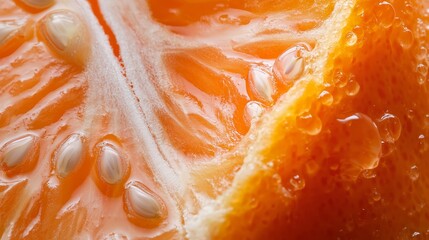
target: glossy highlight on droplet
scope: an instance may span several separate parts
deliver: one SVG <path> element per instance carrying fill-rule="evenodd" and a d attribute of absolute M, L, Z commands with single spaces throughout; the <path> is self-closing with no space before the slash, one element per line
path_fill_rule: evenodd
<path fill-rule="evenodd" d="M 317 135 L 321 132 L 322 128 L 322 123 L 321 119 L 317 116 L 310 113 L 305 113 L 296 118 L 296 124 L 299 130 L 309 135 Z"/>
<path fill-rule="evenodd" d="M 323 91 L 322 91 L 318 98 L 321 103 L 326 106 L 331 106 L 333 104 L 334 100 L 334 99 L 333 95 L 329 92 L 325 90 Z"/>
<path fill-rule="evenodd" d="M 348 117 L 337 120 L 339 128 L 335 129 L 336 134 L 341 134 L 341 136 L 347 136 L 334 141 L 338 141 L 337 150 L 338 157 L 341 159 L 340 168 L 342 178 L 346 180 L 356 180 L 359 175 L 365 170 L 377 168 L 381 155 L 382 148 L 381 143 L 382 141 L 377 126 L 371 118 L 362 113 L 356 113 Z M 360 136 L 357 139 L 356 136 Z"/>
<path fill-rule="evenodd" d="M 379 120 L 377 125 L 380 132 L 380 137 L 381 135 L 382 140 L 387 142 L 392 143 L 396 142 L 399 138 L 401 134 L 402 129 L 402 125 L 400 119 L 396 116 L 390 113 L 385 113 Z"/>
<path fill-rule="evenodd" d="M 396 15 L 394 7 L 388 2 L 387 1 L 383 1 L 377 5 L 375 12 L 376 16 L 378 22 L 382 27 L 387 28 L 391 27 L 394 21 Z"/>

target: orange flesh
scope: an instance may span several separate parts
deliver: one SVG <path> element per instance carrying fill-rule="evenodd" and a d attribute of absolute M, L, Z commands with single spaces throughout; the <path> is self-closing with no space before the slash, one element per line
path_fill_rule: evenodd
<path fill-rule="evenodd" d="M 4 144 L 20 134 L 29 132 L 38 136 L 38 157 L 11 170 L 3 165 L 0 174 L 0 220 L 0 235 L 15 239 L 91 237 L 98 239 L 116 234 L 130 238 L 179 239 L 200 236 L 215 239 L 313 239 L 406 239 L 429 236 L 429 224 L 429 168 L 425 160 L 428 156 L 429 105 L 427 101 L 427 76 L 423 67 L 428 65 L 428 54 L 421 49 L 429 49 L 429 5 L 423 1 L 391 1 L 397 20 L 390 22 L 389 8 L 381 10 L 376 2 L 368 0 L 344 2 L 344 6 L 326 1 L 186 0 L 115 3 L 90 0 L 91 5 L 77 1 L 70 3 L 57 2 L 48 12 L 65 8 L 79 13 L 86 24 L 96 31 L 87 42 L 98 55 L 89 59 L 90 67 L 83 69 L 58 55 L 41 40 L 39 32 L 17 37 L 7 48 L 0 48 L 0 126 L 0 143 Z M 312 47 L 306 57 L 306 67 L 300 79 L 290 85 L 274 78 L 275 94 L 271 103 L 265 104 L 266 113 L 250 125 L 243 118 L 247 102 L 259 100 L 249 87 L 248 71 L 255 66 L 270 68 L 282 53 L 302 42 Z M 141 182 L 166 205 L 162 218 L 151 221 L 131 217 L 124 199 L 126 184 L 133 181 Z M 116 185 L 109 185 L 101 179 L 98 167 L 99 143 L 113 143 L 127 165 L 123 180 Z M 68 177 L 62 178 L 55 173 L 55 155 L 63 142 L 73 133 L 84 134 L 84 147 L 81 161 Z M 47 12 L 27 12 L 11 0 L 0 2 L 0 20 L 28 18 L 34 26 Z M 207 200 L 216 200 L 215 210 L 231 209 L 213 221 L 203 210 L 212 203 Z M 201 233 L 196 233 L 189 225 L 193 219 L 200 222 Z M 341 26 L 337 39 L 330 39 L 327 32 Z M 387 112 L 400 122 L 382 122 Z M 339 70 L 347 82 L 336 79 Z M 201 229 L 210 223 L 211 230 Z"/>

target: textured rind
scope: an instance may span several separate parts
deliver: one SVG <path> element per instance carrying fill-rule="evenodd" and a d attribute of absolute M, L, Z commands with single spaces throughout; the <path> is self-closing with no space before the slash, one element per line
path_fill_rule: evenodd
<path fill-rule="evenodd" d="M 292 196 L 284 186 L 280 174 L 289 174 L 284 172 L 279 173 L 280 166 L 297 166 L 301 164 L 296 162 L 298 158 L 304 158 L 308 156 L 306 151 L 296 151 L 298 145 L 307 144 L 311 147 L 311 141 L 307 135 L 296 130 L 296 117 L 308 111 L 317 99 L 323 87 L 327 73 L 324 67 L 332 53 L 334 44 L 342 38 L 342 32 L 337 30 L 344 28 L 356 2 L 352 1 L 346 1 L 336 4 L 334 12 L 339 12 L 339 15 L 333 15 L 326 20 L 324 30 L 334 34 L 322 36 L 312 53 L 314 58 L 307 62 L 307 67 L 314 69 L 312 74 L 304 76 L 278 101 L 272 110 L 270 115 L 266 115 L 260 122 L 258 126 L 248 137 L 252 139 L 249 146 L 242 146 L 248 150 L 243 157 L 243 165 L 236 174 L 230 188 L 215 200 L 216 202 L 203 208 L 197 215 L 193 216 L 187 224 L 188 239 L 263 239 L 267 238 L 274 239 L 281 239 L 287 236 L 284 227 L 290 220 L 290 207 L 296 196 Z M 293 171 L 292 167 L 286 171 Z M 208 228 L 207 222 L 211 223 Z"/>

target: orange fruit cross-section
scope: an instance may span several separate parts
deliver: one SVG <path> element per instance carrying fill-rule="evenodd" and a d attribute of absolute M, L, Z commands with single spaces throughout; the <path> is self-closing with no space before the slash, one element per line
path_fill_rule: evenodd
<path fill-rule="evenodd" d="M 4 0 L 0 2 L 0 235 L 5 239 L 380 239 L 425 239 L 429 237 L 429 167 L 426 160 L 429 156 L 429 110 L 428 93 L 429 3 L 424 0 L 348 0 L 338 1 L 316 0 L 150 0 L 144 1 L 82 0 Z"/>

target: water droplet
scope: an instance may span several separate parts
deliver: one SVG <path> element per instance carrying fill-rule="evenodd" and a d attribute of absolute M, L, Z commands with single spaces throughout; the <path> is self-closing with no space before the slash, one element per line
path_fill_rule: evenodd
<path fill-rule="evenodd" d="M 420 174 L 419 171 L 418 167 L 415 165 L 414 165 L 410 168 L 409 172 L 409 176 L 412 181 L 417 181 L 419 177 Z"/>
<path fill-rule="evenodd" d="M 336 153 L 339 157 L 341 159 L 340 166 L 341 177 L 345 180 L 356 180 L 363 170 L 372 169 L 376 168 L 378 165 L 381 153 L 381 139 L 377 127 L 371 118 L 361 113 L 356 113 L 346 118 L 337 120 L 338 124 L 337 129 L 334 129 L 336 134 L 334 137 L 333 141 L 337 142 L 336 150 L 338 149 Z M 359 139 L 355 137 L 359 135 Z"/>
<path fill-rule="evenodd" d="M 338 69 L 334 71 L 334 75 L 333 78 L 334 82 L 337 87 L 342 88 L 346 86 L 348 82 L 348 80 L 347 78 L 341 70 Z"/>
<path fill-rule="evenodd" d="M 384 2 L 379 3 L 376 9 L 376 16 L 377 20 L 381 26 L 385 28 L 389 28 L 393 23 L 396 15 L 394 7 L 388 2 L 386 1 L 382 1 Z"/>
<path fill-rule="evenodd" d="M 420 75 L 418 76 L 417 77 L 417 82 L 420 86 L 421 85 L 425 84 L 426 79 L 424 79 L 426 78 Z"/>
<path fill-rule="evenodd" d="M 421 134 L 420 134 L 418 138 L 419 150 L 422 153 L 426 151 L 428 147 L 428 145 L 426 139 L 425 140 L 425 135 Z"/>
<path fill-rule="evenodd" d="M 419 232 L 413 232 L 412 236 L 411 234 L 412 239 L 419 239 L 423 237 L 421 233 Z"/>
<path fill-rule="evenodd" d="M 414 41 L 414 37 L 412 32 L 406 27 L 401 27 L 399 31 L 398 32 L 397 36 L 396 36 L 398 41 L 402 48 L 407 49 L 409 49 L 412 45 Z"/>
<path fill-rule="evenodd" d="M 352 31 L 346 34 L 346 44 L 349 46 L 353 46 L 357 43 L 358 39 L 357 35 Z"/>
<path fill-rule="evenodd" d="M 301 76 L 304 70 L 305 66 L 305 61 L 304 56 L 311 48 L 307 43 L 301 43 L 289 49 L 279 56 L 276 60 L 273 67 L 274 76 L 286 85 L 290 86 L 297 79 Z"/>
<path fill-rule="evenodd" d="M 320 102 L 324 105 L 326 106 L 330 106 L 332 105 L 334 100 L 333 96 L 330 92 L 326 91 L 322 91 L 318 98 L 319 98 Z"/>
<path fill-rule="evenodd" d="M 310 113 L 306 113 L 302 115 L 297 117 L 296 122 L 298 129 L 305 133 L 309 135 L 317 135 L 321 132 L 322 128 L 322 123 L 321 119 L 317 116 L 315 116 Z"/>
<path fill-rule="evenodd" d="M 77 134 L 73 134 L 60 146 L 55 155 L 56 163 L 56 171 L 58 175 L 64 178 L 68 176 L 77 166 L 82 158 L 83 152 L 83 140 L 81 135 Z"/>
<path fill-rule="evenodd" d="M 53 5 L 55 1 L 53 0 L 20 0 L 27 6 L 36 9 L 45 9 Z"/>
<path fill-rule="evenodd" d="M 244 120 L 247 126 L 251 126 L 251 124 L 263 114 L 265 110 L 265 108 L 260 102 L 254 101 L 249 101 L 246 105 L 244 111 Z"/>
<path fill-rule="evenodd" d="M 268 70 L 257 66 L 254 66 L 250 68 L 248 76 L 248 90 L 253 96 L 257 100 L 267 104 L 273 103 L 273 96 L 275 93 L 275 87 L 273 77 Z"/>
<path fill-rule="evenodd" d="M 426 63 L 421 63 L 417 65 L 417 72 L 422 76 L 426 77 L 428 72 L 428 67 Z"/>
<path fill-rule="evenodd" d="M 411 119 L 410 120 L 414 119 L 415 115 L 415 113 L 413 109 L 409 109 L 407 112 L 407 118 Z"/>
<path fill-rule="evenodd" d="M 356 81 L 354 76 L 352 75 L 351 75 L 347 84 L 345 87 L 345 91 L 348 96 L 354 96 L 358 94 L 360 90 L 360 86 L 358 82 Z"/>
<path fill-rule="evenodd" d="M 427 48 L 423 46 L 422 46 L 417 50 L 419 50 L 418 55 L 419 59 L 421 60 L 426 58 L 428 53 Z"/>
<path fill-rule="evenodd" d="M 374 202 L 377 202 L 381 200 L 381 194 L 376 190 L 378 189 L 373 188 L 371 192 L 371 197 Z"/>
<path fill-rule="evenodd" d="M 12 140 L 3 145 L 1 149 L 2 157 L 2 163 L 6 165 L 8 168 L 12 168 L 24 163 L 30 154 L 29 154 L 36 143 L 37 137 L 33 135 L 25 135 Z"/>
<path fill-rule="evenodd" d="M 308 161 L 305 165 L 305 168 L 308 175 L 311 176 L 315 174 L 319 169 L 320 168 L 319 164 L 315 161 L 313 160 Z"/>
<path fill-rule="evenodd" d="M 84 24 L 76 14 L 68 10 L 62 10 L 50 13 L 41 20 L 40 28 L 41 34 L 50 48 L 66 59 L 78 65 L 83 65 L 86 60 L 89 49 L 89 40 L 86 28 Z"/>
<path fill-rule="evenodd" d="M 402 125 L 400 120 L 399 119 L 399 118 L 392 114 L 388 113 L 385 113 L 380 119 L 378 123 L 378 127 L 380 134 L 381 137 L 383 141 L 391 143 L 396 142 L 399 138 L 401 134 L 402 129 Z"/>
<path fill-rule="evenodd" d="M 141 217 L 151 219 L 156 218 L 160 218 L 163 213 L 163 207 L 159 201 L 158 197 L 157 197 L 141 184 L 137 183 L 130 183 L 126 189 L 125 200 L 127 208 L 129 211 L 134 213 Z"/>
<path fill-rule="evenodd" d="M 290 180 L 291 181 L 289 181 L 294 191 L 298 191 L 304 189 L 305 187 L 305 180 L 298 175 L 294 175 Z"/>
<path fill-rule="evenodd" d="M 107 144 L 102 144 L 105 145 L 101 147 L 100 152 L 98 163 L 99 173 L 100 171 L 100 177 L 106 182 L 110 184 L 116 184 L 120 182 L 123 178 L 125 172 L 121 157 L 120 157 L 118 152 L 111 146 Z"/>

